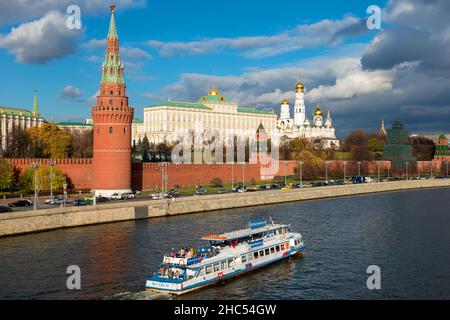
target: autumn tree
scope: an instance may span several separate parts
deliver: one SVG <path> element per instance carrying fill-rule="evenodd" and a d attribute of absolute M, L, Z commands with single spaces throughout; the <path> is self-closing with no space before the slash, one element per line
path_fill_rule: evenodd
<path fill-rule="evenodd" d="M 435 150 L 435 145 L 433 141 L 425 137 L 418 136 L 416 137 L 412 137 L 411 140 L 413 152 L 413 156 L 417 157 L 418 162 L 419 161 L 432 161 Z"/>
<path fill-rule="evenodd" d="M 29 136 L 31 141 L 31 145 L 34 150 L 35 157 L 39 157 L 64 158 L 68 157 L 71 152 L 72 148 L 72 137 L 71 133 L 60 129 L 56 124 L 52 123 L 47 123 L 39 127 L 35 127 L 29 128 L 27 132 Z"/>
<path fill-rule="evenodd" d="M 30 139 L 25 130 L 18 126 L 13 126 L 7 138 L 6 142 L 6 146 L 4 151 L 3 156 L 7 158 L 26 158 L 32 156 L 31 150 Z"/>
<path fill-rule="evenodd" d="M 71 157 L 76 158 L 93 158 L 93 130 L 88 130 L 87 131 L 77 132 L 73 133 L 72 138 Z"/>
<path fill-rule="evenodd" d="M 13 165 L 12 165 L 6 161 L 0 159 L 0 191 L 10 191 L 14 189 L 15 183 L 15 176 L 14 169 Z"/>
<path fill-rule="evenodd" d="M 54 190 L 62 189 L 66 182 L 66 178 L 64 174 L 56 167 L 52 169 L 48 166 L 40 166 L 37 170 L 37 185 L 39 191 L 49 191 L 52 185 Z M 24 171 L 22 175 L 19 179 L 19 188 L 26 192 L 30 192 L 34 190 L 35 182 L 35 177 L 34 168 L 30 167 Z M 53 180 L 51 177 L 53 174 Z"/>

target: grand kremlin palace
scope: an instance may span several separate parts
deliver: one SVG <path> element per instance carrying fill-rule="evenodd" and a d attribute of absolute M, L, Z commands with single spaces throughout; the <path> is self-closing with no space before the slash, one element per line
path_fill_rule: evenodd
<path fill-rule="evenodd" d="M 31 127 L 38 127 L 42 125 L 46 121 L 40 116 L 37 95 L 35 95 L 34 100 L 33 111 L 28 111 L 30 110 L 8 107 L 4 107 L 0 106 L 0 143 L 1 149 L 5 150 L 7 142 L 12 132 L 14 127 L 23 129 L 25 130 Z"/>
<path fill-rule="evenodd" d="M 216 134 L 223 142 L 226 137 L 233 136 L 240 136 L 249 137 L 254 136 L 261 123 L 269 135 L 275 132 L 277 121 L 277 117 L 274 111 L 268 111 L 262 110 L 252 107 L 241 107 L 236 103 L 230 102 L 214 87 L 207 95 L 200 98 L 198 102 L 177 101 L 171 100 L 144 108 L 144 119 L 143 123 L 136 133 L 133 139 L 141 139 L 145 136 L 153 143 L 171 142 L 176 141 L 187 133 L 193 133 L 202 134 L 208 132 L 208 134 Z"/>

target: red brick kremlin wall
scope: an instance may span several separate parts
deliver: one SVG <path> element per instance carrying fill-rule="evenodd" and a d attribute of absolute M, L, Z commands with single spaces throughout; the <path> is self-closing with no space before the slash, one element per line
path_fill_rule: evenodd
<path fill-rule="evenodd" d="M 201 165 L 189 164 L 180 165 L 168 164 L 169 189 L 176 186 L 193 186 L 200 185 L 205 186 L 209 185 L 212 179 L 219 178 L 225 183 L 231 183 L 233 174 L 235 183 L 241 183 L 243 176 L 242 169 L 242 165 L 238 164 L 233 165 L 225 164 L 209 165 L 203 164 Z M 93 189 L 92 159 L 56 159 L 56 167 L 60 169 L 62 173 L 66 175 L 71 186 L 76 189 Z M 159 163 L 148 163 L 146 164 L 132 164 L 132 185 L 134 190 L 149 190 L 161 187 L 161 168 Z M 421 174 L 430 174 L 431 163 L 433 167 L 433 174 L 437 174 L 445 170 L 445 162 L 441 161 L 418 161 L 418 167 Z M 49 159 L 5 159 L 15 166 L 17 171 L 21 173 L 27 168 L 31 167 L 32 162 L 36 161 L 42 165 L 48 165 Z M 245 167 L 245 179 L 247 183 L 253 179 L 257 182 L 261 182 L 261 173 L 260 166 L 256 164 L 247 164 Z M 279 167 L 278 176 L 293 176 L 298 165 L 297 161 L 281 161 Z M 328 168 L 329 177 L 334 177 L 338 178 L 343 176 L 343 161 L 329 161 Z M 362 162 L 361 167 L 361 171 L 362 175 L 377 175 L 377 162 Z M 348 177 L 358 174 L 357 163 L 353 161 L 347 161 L 347 167 L 346 172 Z M 387 168 L 391 167 L 390 162 L 386 161 L 380 161 L 380 170 L 382 175 L 386 176 L 387 172 Z M 325 176 L 325 168 L 323 172 L 318 174 Z"/>

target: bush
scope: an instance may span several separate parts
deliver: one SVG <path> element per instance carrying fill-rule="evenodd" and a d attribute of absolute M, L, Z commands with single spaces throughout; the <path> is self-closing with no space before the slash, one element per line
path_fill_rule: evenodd
<path fill-rule="evenodd" d="M 210 183 L 212 187 L 223 187 L 223 181 L 219 178 L 215 178 L 213 179 L 212 179 Z"/>

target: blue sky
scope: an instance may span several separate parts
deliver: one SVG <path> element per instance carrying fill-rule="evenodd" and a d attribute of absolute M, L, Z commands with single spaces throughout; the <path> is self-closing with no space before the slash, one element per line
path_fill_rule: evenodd
<path fill-rule="evenodd" d="M 354 128 L 377 129 L 382 118 L 389 122 L 401 118 L 412 131 L 447 130 L 449 105 L 445 89 L 437 92 L 439 99 L 431 103 L 426 101 L 404 101 L 412 84 L 408 80 L 414 77 L 438 83 L 442 76 L 431 72 L 434 66 L 424 67 L 428 53 L 403 59 L 411 51 L 397 52 L 394 39 L 404 32 L 412 40 L 402 45 L 416 49 L 414 29 L 420 28 L 438 38 L 442 25 L 433 25 L 449 17 L 440 11 L 447 9 L 445 2 L 438 1 L 444 8 L 429 13 L 428 21 L 425 1 L 399 1 L 352 0 L 334 1 L 319 0 L 311 1 L 257 1 L 253 0 L 217 2 L 196 0 L 186 1 L 117 0 L 116 21 L 121 44 L 130 104 L 136 108 L 136 117 L 142 117 L 142 107 L 167 98 L 195 100 L 208 91 L 213 81 L 230 99 L 245 105 L 255 105 L 262 108 L 277 109 L 280 100 L 285 97 L 293 100 L 293 87 L 297 79 L 304 79 L 307 90 L 307 112 L 312 112 L 316 103 L 331 111 L 338 133 L 343 134 Z M 39 91 L 41 111 L 46 118 L 57 120 L 80 120 L 90 116 L 90 107 L 95 103 L 92 99 L 99 87 L 100 69 L 104 53 L 104 44 L 109 22 L 109 1 L 91 0 L 51 0 L 41 3 L 0 0 L 0 66 L 4 74 L 0 79 L 0 105 L 31 109 L 34 89 Z M 72 31 L 65 27 L 66 9 L 69 4 L 78 4 L 81 9 L 83 29 Z M 374 4 L 383 8 L 382 30 L 368 30 L 365 25 L 367 7 Z M 422 106 L 437 111 L 441 118 L 424 122 Z M 407 15 L 416 15 L 415 10 L 426 16 L 417 22 L 408 22 Z M 428 44 L 447 47 L 450 39 Z M 405 115 L 405 107 L 411 110 Z M 441 65 L 447 67 L 445 60 Z"/>

